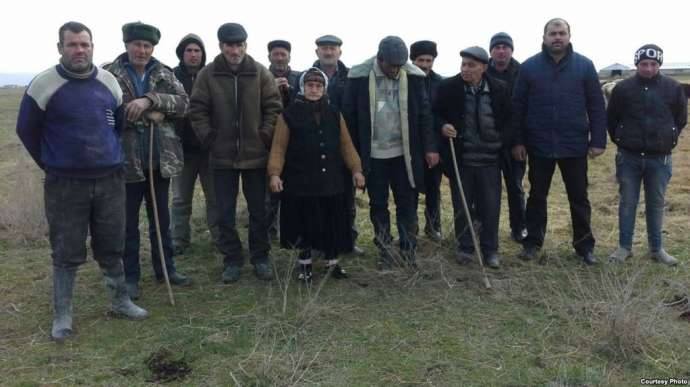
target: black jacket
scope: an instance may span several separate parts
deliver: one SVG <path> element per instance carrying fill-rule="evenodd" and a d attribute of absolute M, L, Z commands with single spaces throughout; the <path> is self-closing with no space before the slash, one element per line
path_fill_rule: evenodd
<path fill-rule="evenodd" d="M 622 81 L 614 88 L 607 108 L 608 130 L 611 139 L 618 147 L 633 152 L 654 155 L 669 155 L 676 144 L 680 133 L 687 122 L 687 101 L 682 87 L 676 80 L 660 74 L 651 79 L 645 79 L 636 75 Z"/>
<path fill-rule="evenodd" d="M 187 94 L 191 96 L 194 82 L 198 73 L 204 66 L 206 62 L 206 54 L 204 45 L 200 38 L 194 34 L 188 34 L 181 40 L 176 49 L 176 54 L 180 61 L 178 66 L 173 69 L 175 76 L 182 84 Z M 176 123 L 176 130 L 182 141 L 184 153 L 196 153 L 201 151 L 201 144 L 192 128 L 188 115 L 184 119 L 179 119 Z M 195 43 L 199 45 L 202 51 L 201 67 L 194 73 L 189 72 L 183 61 L 183 57 L 186 46 L 191 43 Z"/>
<path fill-rule="evenodd" d="M 335 77 L 329 80 L 327 93 L 329 97 L 329 103 L 339 110 L 342 110 L 342 102 L 345 92 L 346 85 L 348 77 L 349 69 L 344 63 L 339 60 L 337 64 L 337 71 Z M 322 70 L 319 60 L 314 62 L 313 66 Z"/>
<path fill-rule="evenodd" d="M 509 91 L 511 95 L 516 81 L 520 71 L 520 63 L 512 57 L 506 71 L 500 72 L 495 68 L 495 63 L 491 59 L 487 71 L 487 75 L 493 78 L 498 79 L 506 83 Z"/>
<path fill-rule="evenodd" d="M 465 88 L 465 83 L 460 74 L 458 74 L 450 78 L 444 79 L 440 84 L 433 110 L 440 118 L 442 126 L 448 123 L 455 127 L 458 133 L 462 133 L 462 128 L 464 124 L 464 114 L 466 93 Z M 510 137 L 511 129 L 511 101 L 510 92 L 505 82 L 485 75 L 484 79 L 488 82 L 492 108 L 495 122 L 495 128 L 500 134 L 502 141 Z M 441 159 L 447 165 L 451 158 L 450 145 L 449 140 L 444 138 L 440 147 Z M 460 158 L 462 140 L 458 138 L 454 143 L 456 154 Z"/>

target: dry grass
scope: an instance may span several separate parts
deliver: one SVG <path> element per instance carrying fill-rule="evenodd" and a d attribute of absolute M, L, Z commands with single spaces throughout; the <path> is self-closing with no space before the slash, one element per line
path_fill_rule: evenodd
<path fill-rule="evenodd" d="M 142 249 L 142 305 L 152 313 L 145 322 L 116 321 L 105 314 L 107 304 L 96 264 L 82 266 L 75 291 L 75 339 L 60 347 L 49 341 L 51 284 L 48 243 L 40 236 L 37 243 L 20 243 L 7 226 L 0 230 L 0 359 L 0 385 L 150 385 L 151 374 L 145 361 L 164 347 L 173 350 L 173 360 L 184 359 L 191 372 L 170 385 L 321 386 L 504 385 L 599 386 L 638 385 L 640 377 L 690 377 L 689 324 L 676 318 L 681 309 L 664 307 L 662 303 L 688 293 L 690 281 L 689 212 L 690 142 L 685 134 L 674 157 L 674 176 L 667 195 L 668 204 L 664 235 L 667 249 L 682 261 L 674 270 L 645 259 L 644 204 L 639 207 L 634 248 L 636 256 L 621 266 L 582 267 L 572 253 L 570 219 L 564 187 L 556 174 L 549 199 L 549 220 L 543 265 L 514 259 L 520 247 L 508 240 L 507 213 L 504 205 L 500 232 L 503 267 L 488 272 L 494 290 L 484 290 L 478 265 L 459 266 L 455 263 L 451 207 L 446 179 L 443 184 L 443 242 L 433 244 L 421 237 L 418 261 L 421 271 L 396 270 L 385 275 L 375 270 L 376 255 L 365 196 L 357 196 L 360 240 L 368 255 L 343 259 L 353 278 L 338 282 L 318 275 L 311 289 L 294 282 L 295 252 L 273 248 L 277 279 L 270 284 L 257 281 L 246 267 L 238 284 L 221 285 L 221 264 L 207 234 L 200 196 L 195 203 L 192 246 L 186 256 L 177 258 L 177 267 L 196 281 L 191 288 L 175 288 L 177 307 L 167 306 L 165 289 L 151 278 L 146 243 Z M 36 169 L 17 160 L 22 151 L 13 132 L 13 112 L 20 94 L 0 95 L 0 176 L 0 199 L 14 202 L 24 218 L 43 219 L 42 211 L 34 207 L 42 202 L 39 173 L 31 187 L 23 172 Z M 617 190 L 613 174 L 613 148 L 590 164 L 590 198 L 593 208 L 593 224 L 600 258 L 617 245 Z M 0 212 L 10 212 L 4 202 Z"/>
<path fill-rule="evenodd" d="M 7 188 L 0 198 L 0 237 L 9 240 L 23 244 L 46 240 L 47 230 L 47 223 L 44 210 L 42 174 L 28 157 L 22 155 L 18 159 L 12 170 L 4 175 Z"/>

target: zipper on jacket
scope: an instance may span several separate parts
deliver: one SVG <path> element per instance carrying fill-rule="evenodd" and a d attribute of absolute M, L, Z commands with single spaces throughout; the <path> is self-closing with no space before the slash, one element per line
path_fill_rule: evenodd
<path fill-rule="evenodd" d="M 238 97 L 238 76 L 236 73 L 234 76 L 234 81 L 235 85 L 234 90 L 235 113 L 236 111 L 235 122 L 235 126 L 238 132 L 238 135 L 236 139 L 236 160 L 240 158 L 241 142 L 241 134 L 242 136 L 240 125 L 239 114 L 240 116 Z"/>

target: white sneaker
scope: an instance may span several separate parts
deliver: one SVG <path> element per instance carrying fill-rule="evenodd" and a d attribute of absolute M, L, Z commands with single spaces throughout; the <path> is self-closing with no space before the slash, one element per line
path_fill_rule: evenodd
<path fill-rule="evenodd" d="M 614 252 L 610 254 L 608 258 L 610 263 L 622 263 L 628 258 L 632 257 L 632 255 L 633 255 L 631 251 L 623 247 L 619 246 Z"/>
<path fill-rule="evenodd" d="M 659 251 L 651 252 L 650 253 L 650 257 L 655 260 L 661 263 L 665 264 L 669 266 L 674 266 L 678 264 L 678 260 L 674 257 L 667 253 L 664 249 L 660 249 Z"/>

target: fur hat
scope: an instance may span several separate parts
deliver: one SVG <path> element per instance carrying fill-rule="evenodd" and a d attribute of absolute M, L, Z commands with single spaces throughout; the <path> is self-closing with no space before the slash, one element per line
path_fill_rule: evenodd
<path fill-rule="evenodd" d="M 438 54 L 437 51 L 437 45 L 435 42 L 427 40 L 422 40 L 413 43 L 410 47 L 410 59 L 414 61 L 418 56 L 423 55 L 430 55 L 434 58 L 436 58 Z"/>
<path fill-rule="evenodd" d="M 217 35 L 219 42 L 226 43 L 238 43 L 245 42 L 248 36 L 246 31 L 242 25 L 237 23 L 225 23 L 219 27 Z"/>
<path fill-rule="evenodd" d="M 142 40 L 149 41 L 153 46 L 157 45 L 160 39 L 161 35 L 159 29 L 153 26 L 138 21 L 125 24 L 122 28 L 123 36 L 123 42 L 127 43 L 134 40 Z"/>

